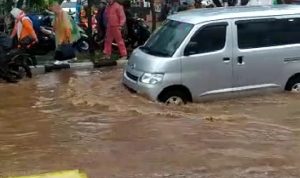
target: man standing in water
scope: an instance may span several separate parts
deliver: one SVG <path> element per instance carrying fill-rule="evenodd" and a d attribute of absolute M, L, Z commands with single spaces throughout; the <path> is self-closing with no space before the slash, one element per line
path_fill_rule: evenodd
<path fill-rule="evenodd" d="M 123 60 L 127 59 L 127 50 L 123 39 L 122 36 L 121 30 L 122 30 L 126 22 L 126 17 L 124 11 L 123 6 L 113 0 L 108 0 L 108 5 L 105 10 L 105 14 L 107 22 L 105 45 L 104 49 L 105 59 L 109 59 L 111 58 L 112 48 L 112 44 L 113 40 L 115 40 L 118 46 L 121 57 L 122 61 Z"/>

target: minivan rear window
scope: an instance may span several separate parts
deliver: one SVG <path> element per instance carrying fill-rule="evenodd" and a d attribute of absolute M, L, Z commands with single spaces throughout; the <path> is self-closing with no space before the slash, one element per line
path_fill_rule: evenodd
<path fill-rule="evenodd" d="M 177 49 L 178 48 L 194 26 L 194 25 L 187 23 L 170 20 L 167 20 L 164 25 L 151 36 L 145 45 L 140 48 L 144 52 L 152 55 L 165 57 L 169 57 L 173 56 L 173 55 Z"/>
<path fill-rule="evenodd" d="M 237 21 L 238 37 L 238 45 L 240 49 L 260 48 L 263 47 L 275 46 L 293 44 L 300 44 L 300 18 L 286 18 L 284 19 L 276 19 L 272 20 L 266 19 L 265 20 L 260 19 L 257 21 L 253 20 L 242 23 L 244 21 Z"/>

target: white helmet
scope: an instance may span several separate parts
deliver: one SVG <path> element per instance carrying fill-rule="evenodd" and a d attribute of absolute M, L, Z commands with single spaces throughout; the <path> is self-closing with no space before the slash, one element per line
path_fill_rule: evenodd
<path fill-rule="evenodd" d="M 10 13 L 11 13 L 11 15 L 15 18 L 17 18 L 23 11 L 18 8 L 13 8 Z"/>

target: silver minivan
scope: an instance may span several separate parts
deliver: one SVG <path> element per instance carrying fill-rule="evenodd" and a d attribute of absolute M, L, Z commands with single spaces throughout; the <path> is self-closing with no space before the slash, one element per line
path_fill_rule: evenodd
<path fill-rule="evenodd" d="M 194 101 L 199 101 L 216 97 L 229 96 L 251 92 L 275 90 L 286 90 L 300 92 L 300 6 L 294 5 L 279 5 L 275 6 L 260 6 L 206 9 L 201 9 L 184 12 L 171 16 L 150 38 L 144 45 L 133 51 L 125 68 L 123 76 L 123 82 L 127 87 L 152 99 L 171 104 L 179 104 Z"/>

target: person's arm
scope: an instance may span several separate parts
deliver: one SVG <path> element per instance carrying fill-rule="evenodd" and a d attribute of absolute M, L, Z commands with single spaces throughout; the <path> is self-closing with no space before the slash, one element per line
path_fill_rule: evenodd
<path fill-rule="evenodd" d="M 12 38 L 14 38 L 16 36 L 17 32 L 17 25 L 16 22 L 13 28 L 13 30 L 10 36 Z"/>
<path fill-rule="evenodd" d="M 121 6 L 120 4 L 117 8 L 117 16 L 119 17 L 120 23 L 120 27 L 123 27 L 124 26 L 126 22 L 126 18 L 122 4 Z"/>

